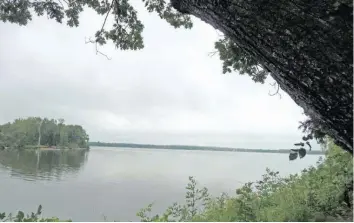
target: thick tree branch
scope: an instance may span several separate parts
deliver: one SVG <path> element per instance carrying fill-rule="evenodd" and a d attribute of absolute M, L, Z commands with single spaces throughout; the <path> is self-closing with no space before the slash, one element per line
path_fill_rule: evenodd
<path fill-rule="evenodd" d="M 271 1 L 263 0 L 245 1 L 225 0 L 221 1 L 209 0 L 171 0 L 172 6 L 180 12 L 193 15 L 197 17 L 221 31 L 246 53 L 258 61 L 267 70 L 283 91 L 287 92 L 292 99 L 317 123 L 322 127 L 324 132 L 332 138 L 344 149 L 353 154 L 353 9 L 351 0 L 315 0 L 311 1 L 303 0 L 283 0 Z"/>

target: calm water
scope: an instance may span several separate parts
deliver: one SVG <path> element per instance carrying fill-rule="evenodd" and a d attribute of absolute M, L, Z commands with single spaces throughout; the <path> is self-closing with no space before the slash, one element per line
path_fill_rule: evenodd
<path fill-rule="evenodd" d="M 75 221 L 102 221 L 105 215 L 108 220 L 137 220 L 135 215 L 138 210 L 151 202 L 155 202 L 155 211 L 158 213 L 173 202 L 183 200 L 186 185 L 188 181 L 188 176 L 195 176 L 200 185 L 207 186 L 213 195 L 218 195 L 222 192 L 234 193 L 235 189 L 245 182 L 259 179 L 265 171 L 266 167 L 279 171 L 283 175 L 298 172 L 302 169 L 315 164 L 320 156 L 308 156 L 304 159 L 289 163 L 287 154 L 273 154 L 197 151 L 157 150 L 139 149 L 105 148 L 94 147 L 89 151 L 72 151 L 60 152 L 56 151 L 30 152 L 0 152 L 0 211 L 12 212 L 23 210 L 27 212 L 35 211 L 38 205 L 42 203 L 44 216 L 57 216 L 64 219 L 70 218 Z"/>

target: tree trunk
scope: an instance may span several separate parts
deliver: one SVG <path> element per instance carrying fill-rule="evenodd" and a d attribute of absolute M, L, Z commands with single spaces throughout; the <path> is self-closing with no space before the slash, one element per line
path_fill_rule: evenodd
<path fill-rule="evenodd" d="M 352 32 L 353 26 L 352 1 L 343 0 L 224 0 L 171 0 L 173 7 L 183 13 L 194 15 L 222 32 L 231 39 L 240 47 L 258 60 L 278 83 L 281 89 L 288 93 L 295 102 L 304 109 L 305 113 L 322 125 L 323 131 L 333 138 L 344 149 L 353 154 L 353 51 Z"/>
<path fill-rule="evenodd" d="M 40 147 L 41 143 L 41 130 L 42 124 L 44 120 L 45 119 L 41 119 L 41 120 L 38 127 L 38 135 L 39 133 L 38 140 L 38 147 Z"/>

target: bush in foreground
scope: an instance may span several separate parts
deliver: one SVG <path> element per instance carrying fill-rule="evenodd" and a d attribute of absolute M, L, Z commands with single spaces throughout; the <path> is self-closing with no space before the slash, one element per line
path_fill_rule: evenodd
<path fill-rule="evenodd" d="M 279 172 L 275 172 L 268 169 L 264 175 L 262 180 L 252 183 L 247 183 L 241 188 L 236 190 L 236 194 L 232 196 L 225 194 L 214 198 L 210 197 L 206 188 L 198 189 L 197 183 L 193 177 L 190 177 L 190 182 L 187 187 L 186 200 L 185 204 L 181 205 L 176 203 L 171 206 L 161 215 L 151 215 L 152 205 L 143 209 L 137 214 L 141 219 L 141 221 L 153 222 L 166 221 L 208 221 L 218 222 L 241 221 L 264 221 L 268 222 L 305 221 L 353 221 L 353 215 L 352 207 L 353 201 L 353 159 L 338 147 L 332 144 L 327 152 L 325 160 L 320 159 L 315 166 L 303 170 L 301 174 L 296 174 L 285 177 L 280 177 Z"/>
<path fill-rule="evenodd" d="M 21 211 L 18 212 L 17 215 L 13 216 L 12 214 L 0 213 L 0 221 L 5 222 L 71 222 L 71 220 L 60 220 L 56 217 L 46 218 L 41 217 L 42 210 L 42 206 L 40 204 L 36 212 L 32 212 L 31 214 L 27 215 L 26 215 Z"/>

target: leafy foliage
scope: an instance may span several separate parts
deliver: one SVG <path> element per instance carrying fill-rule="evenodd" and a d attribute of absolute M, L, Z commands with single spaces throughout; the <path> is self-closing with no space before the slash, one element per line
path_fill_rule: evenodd
<path fill-rule="evenodd" d="M 313 120 L 309 119 L 306 120 L 300 123 L 300 124 L 298 128 L 302 130 L 302 132 L 306 134 L 303 138 L 302 140 L 306 142 L 309 140 L 315 139 L 320 143 L 324 143 L 325 141 L 326 135 L 322 130 L 321 132 L 322 127 L 319 123 Z"/>
<path fill-rule="evenodd" d="M 256 59 L 243 50 L 228 38 L 224 37 L 223 39 L 219 39 L 215 44 L 215 49 L 219 52 L 220 60 L 223 61 L 223 73 L 231 72 L 234 71 L 238 71 L 240 75 L 247 74 L 251 77 L 253 81 L 263 83 L 269 74 Z"/>
<path fill-rule="evenodd" d="M 36 212 L 34 213 L 33 211 L 31 214 L 25 215 L 22 211 L 18 211 L 17 215 L 13 216 L 12 214 L 0 213 L 0 221 L 3 222 L 7 222 L 11 221 L 18 222 L 71 222 L 71 220 L 67 220 L 63 221 L 64 220 L 60 220 L 56 217 L 48 218 L 43 218 L 41 217 L 42 211 L 42 207 L 40 204 Z"/>
<path fill-rule="evenodd" d="M 290 152 L 289 156 L 289 160 L 294 160 L 298 158 L 298 153 L 296 152 L 292 152 L 294 151 Z"/>
<path fill-rule="evenodd" d="M 7 123 L 3 125 L 0 125 L 0 149 L 8 148 L 24 148 L 34 146 L 38 146 L 38 141 L 40 138 L 40 145 L 48 146 L 52 146 L 76 148 L 78 147 L 83 148 L 88 148 L 88 143 L 89 137 L 86 132 L 81 126 L 77 125 L 68 125 L 64 124 L 64 120 L 62 119 L 57 120 L 53 119 L 50 120 L 46 118 L 42 119 L 37 117 L 31 117 L 26 119 L 16 119 L 11 123 Z"/>
<path fill-rule="evenodd" d="M 290 161 L 293 160 L 297 159 L 299 157 L 301 159 L 305 157 L 307 153 L 307 150 L 304 148 L 305 144 L 305 143 L 301 142 L 300 143 L 296 143 L 293 145 L 301 147 L 298 149 L 292 149 L 290 150 L 289 159 Z M 312 148 L 309 142 L 307 141 L 306 140 L 306 145 L 309 147 L 309 151 L 311 151 L 311 147 Z"/>
<path fill-rule="evenodd" d="M 95 42 L 101 45 L 106 44 L 110 39 L 114 43 L 116 47 L 122 50 L 135 50 L 142 49 L 144 46 L 142 34 L 144 26 L 138 17 L 137 12 L 131 4 L 129 0 L 107 0 L 103 1 L 97 0 L 39 0 L 35 1 L 27 0 L 0 1 L 0 20 L 4 22 L 9 22 L 21 25 L 27 25 L 34 13 L 38 16 L 43 16 L 45 13 L 49 19 L 53 19 L 57 22 L 62 23 L 65 19 L 67 25 L 71 27 L 75 27 L 79 26 L 79 17 L 81 12 L 87 7 L 93 9 L 97 14 L 105 17 L 101 28 L 95 34 Z M 192 27 L 192 23 L 190 17 L 182 14 L 173 9 L 171 5 L 164 0 L 143 0 L 145 7 L 148 11 L 157 13 L 160 18 L 163 19 L 176 28 L 183 27 L 188 29 Z M 113 18 L 113 24 L 111 28 L 106 29 L 105 25 L 106 21 L 109 16 Z"/>
<path fill-rule="evenodd" d="M 191 187 L 187 187 L 186 201 L 184 205 L 175 204 L 168 208 L 161 216 L 155 215 L 152 217 L 148 217 L 152 209 L 152 205 L 149 205 L 147 209 L 142 209 L 138 214 L 142 221 L 151 221 L 155 222 L 164 221 L 207 221 L 218 222 L 241 221 L 271 221 L 275 222 L 298 221 L 352 221 L 353 189 L 353 159 L 338 147 L 331 143 L 331 148 L 327 152 L 325 160 L 320 159 L 317 163 L 316 167 L 313 166 L 303 170 L 301 174 L 295 174 L 288 177 L 280 177 L 279 172 L 275 172 L 268 169 L 264 175 L 262 180 L 255 182 L 251 182 L 236 190 L 236 195 L 232 196 L 225 194 L 214 198 L 210 197 L 208 193 L 195 193 L 197 184 L 194 178 L 190 178 L 190 185 L 194 185 Z M 196 208 L 195 203 L 193 203 L 193 195 L 195 200 L 201 200 L 205 201 Z M 208 191 L 204 188 L 199 191 Z"/>
<path fill-rule="evenodd" d="M 175 203 L 169 207 L 167 209 L 161 216 L 158 215 L 150 216 L 152 209 L 153 204 L 149 204 L 146 208 L 142 208 L 137 214 L 138 217 L 140 217 L 141 221 L 146 222 L 165 221 L 169 221 L 172 219 L 179 222 L 189 221 L 189 219 L 193 219 L 197 215 L 199 207 L 207 205 L 210 201 L 210 197 L 207 188 L 203 188 L 199 189 L 197 186 L 197 182 L 194 177 L 189 176 L 189 184 L 185 187 L 187 191 L 185 196 L 186 200 L 185 199 L 186 203 L 182 205 Z"/>

